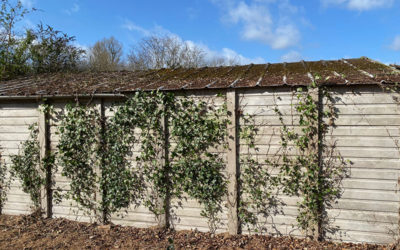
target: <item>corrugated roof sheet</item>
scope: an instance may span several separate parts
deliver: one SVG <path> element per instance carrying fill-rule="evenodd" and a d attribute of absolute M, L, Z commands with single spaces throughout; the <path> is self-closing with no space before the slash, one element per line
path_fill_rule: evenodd
<path fill-rule="evenodd" d="M 24 96 L 94 94 L 101 94 L 124 93 L 139 90 L 151 90 L 212 89 L 281 86 L 309 85 L 314 79 L 319 79 L 317 84 L 326 85 L 363 84 L 400 83 L 400 71 L 394 68 L 364 57 L 356 59 L 346 59 L 331 61 L 319 61 L 288 63 L 265 64 L 221 67 L 207 67 L 195 69 L 165 69 L 142 71 L 96 72 L 62 73 L 44 74 L 7 81 L 0 82 L 0 96 Z"/>

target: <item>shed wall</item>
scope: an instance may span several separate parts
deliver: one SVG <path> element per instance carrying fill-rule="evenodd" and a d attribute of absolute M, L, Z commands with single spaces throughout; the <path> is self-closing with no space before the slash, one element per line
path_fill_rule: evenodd
<path fill-rule="evenodd" d="M 20 144 L 29 138 L 29 125 L 31 125 L 38 122 L 38 106 L 36 102 L 16 102 L 14 101 L 8 102 L 0 101 L 0 150 L 3 159 L 6 164 L 11 164 L 10 155 L 18 154 L 20 146 Z M 10 191 L 6 199 L 8 199 L 4 206 L 3 213 L 15 215 L 22 214 L 26 214 L 31 212 L 31 207 L 33 204 L 28 194 L 24 193 L 22 190 L 21 184 L 17 179 L 11 183 Z"/>
<path fill-rule="evenodd" d="M 289 125 L 295 120 L 297 116 L 292 105 L 296 104 L 297 100 L 289 88 L 267 88 L 269 89 L 243 91 L 239 95 L 239 109 L 244 114 L 240 118 L 239 122 L 240 126 L 255 125 L 258 131 L 255 140 L 255 149 L 250 149 L 244 139 L 240 140 L 240 158 L 250 157 L 255 159 L 273 175 L 277 172 L 266 164 L 264 160 L 277 158 L 280 153 L 280 135 L 281 123 L 278 116 L 276 115 L 275 108 L 279 108 L 282 113 L 285 123 Z M 265 228 L 268 233 L 278 235 L 303 236 L 302 232 L 292 225 L 296 225 L 297 205 L 298 198 L 290 197 L 280 194 L 277 198 L 286 205 L 277 209 L 280 210 L 278 214 L 265 217 L 260 217 L 260 222 L 265 222 Z M 253 117 L 249 123 L 245 123 L 244 117 L 248 117 L 249 115 Z M 245 226 L 243 228 L 244 232 L 250 233 Z"/>
<path fill-rule="evenodd" d="M 185 195 L 185 197 L 179 205 L 177 200 L 173 200 L 172 203 L 174 213 L 172 216 L 172 223 L 177 230 L 183 230 L 196 229 L 200 231 L 208 231 L 207 219 L 201 216 L 202 205 L 197 202 L 196 200 Z M 202 92 L 192 92 L 187 94 L 186 96 L 195 100 L 196 101 L 203 101 L 209 105 L 219 109 L 223 105 L 225 97 L 219 96 L 217 91 L 204 91 Z M 223 213 L 220 216 L 221 220 L 221 224 L 217 230 L 217 232 L 227 232 L 227 210 L 224 205 Z M 210 152 L 217 153 L 226 161 L 227 154 L 226 149 L 221 147 L 211 149 Z M 172 141 L 171 143 L 173 148 L 174 141 Z M 227 175 L 225 168 L 224 174 Z M 220 93 L 224 95 L 224 92 Z"/>
<path fill-rule="evenodd" d="M 95 216 L 87 211 L 80 209 L 77 203 L 71 200 L 64 199 L 58 204 L 53 202 L 52 210 L 54 218 L 65 218 L 78 221 L 87 222 L 95 222 Z M 50 103 L 54 108 L 53 114 L 50 118 L 49 124 L 50 130 L 50 148 L 52 152 L 58 152 L 57 146 L 60 138 L 58 131 L 60 123 L 60 116 L 64 113 L 66 104 L 70 104 L 72 105 L 75 103 L 71 100 L 64 99 L 62 100 L 57 100 Z M 62 193 L 70 190 L 70 180 L 67 178 L 61 175 L 62 170 L 62 166 L 56 160 L 57 170 L 53 177 L 55 184 L 54 189 L 58 189 Z"/>
<path fill-rule="evenodd" d="M 333 209 L 328 210 L 332 228 L 337 230 L 327 236 L 332 239 L 355 242 L 388 243 L 394 241 L 398 235 L 399 207 L 400 198 L 398 182 L 400 166 L 399 156 L 400 120 L 400 106 L 395 100 L 400 96 L 395 93 L 383 93 L 380 87 L 360 87 L 352 91 L 348 88 L 333 88 L 332 96 L 336 102 L 334 106 L 338 112 L 337 126 L 332 128 L 329 139 L 336 144 L 338 152 L 346 159 L 350 161 L 349 177 L 343 180 L 343 194 Z"/>
<path fill-rule="evenodd" d="M 335 106 L 338 110 L 338 117 L 327 138 L 330 142 L 336 142 L 337 149 L 343 157 L 353 163 L 349 170 L 350 176 L 343 181 L 344 191 L 340 199 L 328 213 L 335 231 L 327 235 L 329 239 L 356 242 L 388 243 L 393 241 L 398 232 L 399 208 L 398 180 L 400 167 L 398 142 L 400 138 L 400 108 L 395 99 L 397 94 L 383 93 L 379 87 L 364 87 L 349 86 L 332 88 L 332 95 L 336 101 Z M 281 124 L 274 110 L 278 106 L 284 116 L 284 123 L 296 125 L 298 118 L 291 105 L 297 101 L 289 88 L 278 88 L 246 89 L 238 91 L 239 109 L 245 114 L 253 114 L 259 132 L 256 139 L 257 152 L 250 151 L 251 155 L 262 161 L 279 153 Z M 18 153 L 18 144 L 27 139 L 29 134 L 28 126 L 38 120 L 37 102 L 3 101 L 0 104 L 0 144 L 4 160 L 9 163 L 9 155 Z M 279 196 L 286 204 L 279 215 L 265 219 L 269 234 L 301 236 L 304 234 L 296 227 L 297 204 L 298 198 L 283 196 Z M 189 229 L 208 230 L 206 219 L 200 216 L 201 206 L 194 200 L 189 199 L 175 210 L 176 218 L 171 222 L 177 230 Z M 123 217 L 112 215 L 112 223 L 141 227 L 149 227 L 158 224 L 153 216 L 144 206 L 136 207 L 131 206 Z M 27 194 L 23 193 L 18 182 L 14 182 L 4 209 L 4 214 L 20 214 L 29 213 L 30 200 Z M 60 204 L 53 204 L 53 216 L 82 221 L 93 221 L 93 215 L 87 215 L 77 210 L 77 205 L 70 201 L 64 201 Z M 52 117 L 50 124 L 50 135 L 51 149 L 55 151 L 59 137 L 56 133 L 58 124 L 57 117 Z M 209 91 L 191 97 L 210 101 L 217 105 L 222 105 L 222 99 L 216 97 L 215 92 Z M 57 186 L 64 190 L 69 189 L 69 180 L 61 176 L 60 171 L 53 177 Z M 68 100 L 53 101 L 56 111 L 62 112 Z M 105 115 L 109 118 L 114 115 L 110 108 L 115 101 L 105 101 Z M 241 158 L 249 153 L 243 140 L 239 140 L 239 150 Z M 227 230 L 227 210 L 224 210 L 220 232 Z M 139 152 L 139 145 L 133 149 L 132 161 Z M 214 150 L 226 158 L 226 150 L 216 149 Z M 95 100 L 94 104 L 98 106 L 101 100 Z M 241 118 L 239 124 L 244 125 Z"/>
<path fill-rule="evenodd" d="M 116 224 L 128 226 L 133 226 L 138 227 L 145 228 L 157 225 L 157 221 L 155 216 L 143 205 L 135 206 L 131 205 L 127 210 L 121 213 L 113 214 L 111 218 L 111 222 Z M 104 100 L 105 116 L 108 120 L 109 119 L 114 116 L 115 110 L 118 106 L 118 101 L 106 100 L 105 102 Z M 137 143 L 132 150 L 131 161 L 132 159 L 132 168 L 135 168 L 136 164 L 135 163 L 135 159 L 140 153 L 140 149 L 139 151 L 141 145 Z M 135 129 L 135 137 L 139 138 L 140 134 L 140 129 Z"/>
<path fill-rule="evenodd" d="M 184 195 L 185 198 L 178 204 L 178 200 L 172 200 L 171 203 L 173 210 L 171 218 L 172 218 L 171 224 L 178 230 L 196 229 L 200 231 L 208 231 L 207 220 L 200 215 L 202 207 L 196 200 Z M 126 210 L 127 213 L 116 214 L 112 216 L 112 222 L 116 224 L 140 227 L 157 226 L 157 221 L 154 215 L 144 206 L 141 205 L 137 207 L 132 206 Z M 210 105 L 220 107 L 223 103 L 223 97 L 217 97 L 216 93 L 205 92 L 194 94 L 188 93 L 188 97 L 198 100 L 204 101 Z M 118 105 L 118 103 L 113 101 L 107 101 L 105 104 L 105 114 L 108 119 L 114 115 L 115 109 Z M 222 223 L 221 228 L 217 231 L 221 232 L 226 231 L 227 222 L 226 209 L 224 209 L 224 213 L 221 215 Z M 136 144 L 132 151 L 132 167 L 135 167 L 134 158 L 140 154 L 140 144 Z M 226 159 L 226 152 L 222 149 L 213 149 L 212 152 L 218 152 Z M 140 136 L 140 131 L 138 129 L 134 134 L 139 138 Z M 175 144 L 172 139 L 171 144 L 173 148 Z M 114 105 L 114 111 L 110 110 Z"/>

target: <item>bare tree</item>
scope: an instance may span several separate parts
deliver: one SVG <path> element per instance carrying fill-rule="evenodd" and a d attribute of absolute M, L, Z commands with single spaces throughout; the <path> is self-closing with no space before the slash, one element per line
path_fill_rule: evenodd
<path fill-rule="evenodd" d="M 211 67 L 238 65 L 240 63 L 238 58 L 232 58 L 221 56 L 215 56 L 207 58 L 204 50 L 191 42 L 183 41 L 178 37 L 174 36 L 151 36 L 141 40 L 135 47 L 133 47 L 128 56 L 128 64 L 130 69 L 137 70 L 155 69 L 164 68 L 175 68 L 179 67 L 188 68 L 196 68 L 206 66 L 213 66 Z"/>
<path fill-rule="evenodd" d="M 117 70 L 122 67 L 122 61 L 123 47 L 121 43 L 113 37 L 105 38 L 97 42 L 90 48 L 89 55 L 89 66 L 92 70 L 101 71 L 108 71 Z"/>
<path fill-rule="evenodd" d="M 130 68 L 137 70 L 160 68 L 173 68 L 182 67 L 189 68 L 204 66 L 204 52 L 201 48 L 183 41 L 177 37 L 173 36 L 166 36 L 162 37 L 156 36 L 151 36 L 140 41 L 137 46 L 132 49 L 128 56 L 128 60 Z"/>
<path fill-rule="evenodd" d="M 229 58 L 220 56 L 214 56 L 205 62 L 205 65 L 211 67 L 230 66 L 240 65 L 240 62 L 238 58 L 236 57 Z"/>
<path fill-rule="evenodd" d="M 204 51 L 200 48 L 196 46 L 186 43 L 183 52 L 182 60 L 184 63 L 185 67 L 192 68 L 201 67 L 199 66 L 204 66 L 205 62 L 205 55 Z"/>

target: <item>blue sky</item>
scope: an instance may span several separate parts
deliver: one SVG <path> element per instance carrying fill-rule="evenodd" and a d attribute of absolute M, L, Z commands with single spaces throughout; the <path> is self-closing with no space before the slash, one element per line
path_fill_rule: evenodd
<path fill-rule="evenodd" d="M 256 63 L 307 60 L 334 59 L 365 56 L 387 63 L 400 63 L 400 0 L 226 0 L 113 0 L 22 0 L 25 7 L 34 7 L 41 10 L 28 15 L 20 24 L 28 27 L 38 23 L 48 24 L 71 35 L 75 36 L 80 46 L 89 47 L 102 38 L 113 36 L 123 43 L 125 52 L 129 51 L 130 47 L 142 38 L 151 34 L 169 34 L 178 36 L 183 40 L 198 45 L 210 56 L 215 55 L 238 58 L 241 63 Z"/>

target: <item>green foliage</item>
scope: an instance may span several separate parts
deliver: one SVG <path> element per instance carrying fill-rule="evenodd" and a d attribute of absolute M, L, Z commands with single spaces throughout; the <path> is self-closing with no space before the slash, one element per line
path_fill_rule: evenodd
<path fill-rule="evenodd" d="M 62 71 L 72 71 L 77 69 L 80 63 L 82 57 L 85 53 L 85 51 L 73 45 L 75 38 L 55 29 L 48 25 L 38 24 L 36 31 L 27 31 L 27 37 L 31 33 L 34 39 L 35 43 L 31 43 L 29 49 L 29 55 L 31 70 L 35 73 L 59 72 Z"/>
<path fill-rule="evenodd" d="M 34 211 L 39 211 L 41 204 L 41 188 L 48 188 L 47 191 L 52 192 L 56 198 L 58 194 L 58 189 L 54 188 L 54 180 L 50 178 L 57 170 L 55 163 L 56 154 L 46 151 L 46 155 L 41 158 L 41 150 L 38 138 L 39 131 L 37 123 L 35 123 L 29 126 L 30 134 L 28 139 L 22 143 L 18 155 L 10 155 L 11 161 L 11 165 L 9 170 L 11 175 L 10 181 L 15 178 L 17 178 L 21 181 L 22 189 L 24 192 L 29 194 L 34 205 L 33 207 Z M 1 167 L 0 176 L 0 185 L 7 187 L 9 186 L 9 182 L 4 182 L 5 171 L 7 171 L 6 165 L 5 167 Z M 38 111 L 43 112 L 46 114 L 52 111 L 51 106 L 46 105 L 42 105 Z"/>
<path fill-rule="evenodd" d="M 215 231 L 219 220 L 217 214 L 222 211 L 222 198 L 226 192 L 226 180 L 222 173 L 224 165 L 221 157 L 217 154 L 208 153 L 209 149 L 224 143 L 227 129 L 226 106 L 216 110 L 209 109 L 205 102 L 196 102 L 185 97 L 179 98 L 169 93 L 155 92 L 138 92 L 126 102 L 118 107 L 113 119 L 123 128 L 122 133 L 129 134 L 128 140 L 132 142 L 136 139 L 140 144 L 140 154 L 136 159 L 136 169 L 144 179 L 141 185 L 145 186 L 144 191 L 148 191 L 144 197 L 143 204 L 158 217 L 165 212 L 170 212 L 169 204 L 170 198 L 182 199 L 183 192 L 196 199 L 204 206 L 202 215 L 208 218 L 211 231 Z M 134 128 L 138 128 L 140 132 L 139 138 L 134 138 Z M 165 201 L 163 205 L 159 204 L 160 198 Z M 170 141 L 174 141 L 175 147 L 171 147 Z"/>
<path fill-rule="evenodd" d="M 45 183 L 45 178 L 41 173 L 46 172 L 45 167 L 42 163 L 40 159 L 40 148 L 38 140 L 38 131 L 37 124 L 30 125 L 30 135 L 29 139 L 21 144 L 20 151 L 18 155 L 11 155 L 11 162 L 12 162 L 10 171 L 12 176 L 17 178 L 21 181 L 22 189 L 24 192 L 29 194 L 32 201 L 34 205 L 34 209 L 36 210 L 40 209 L 41 199 L 41 188 Z"/>
<path fill-rule="evenodd" d="M 281 157 L 275 162 L 270 161 L 269 163 L 279 170 L 279 181 L 284 193 L 290 196 L 296 196 L 301 198 L 299 204 L 299 213 L 297 216 L 297 221 L 300 228 L 306 231 L 308 235 L 321 231 L 327 222 L 327 217 L 325 212 L 341 194 L 341 180 L 345 177 L 347 163 L 335 149 L 334 145 L 326 145 L 325 137 L 328 132 L 329 127 L 333 122 L 337 115 L 331 103 L 331 98 L 326 90 L 322 88 L 318 88 L 314 84 L 304 91 L 300 88 L 297 91 L 297 102 L 294 106 L 295 111 L 299 114 L 299 123 L 300 131 L 289 127 L 285 123 L 283 119 L 283 114 L 276 108 L 276 112 L 279 116 L 282 124 L 281 141 Z M 324 97 L 327 101 L 326 106 L 328 107 L 326 111 L 322 110 L 321 105 L 316 100 Z"/>
<path fill-rule="evenodd" d="M 296 93 L 297 102 L 293 105 L 294 113 L 298 114 L 298 122 L 293 120 L 289 127 L 284 118 L 284 114 L 276 107 L 275 112 L 278 116 L 282 126 L 280 135 L 281 143 L 281 148 L 274 156 L 261 163 L 252 152 L 258 151 L 255 141 L 258 131 L 252 116 L 242 116 L 244 123 L 240 130 L 240 137 L 248 151 L 246 156 L 240 158 L 241 167 L 239 216 L 243 224 L 257 232 L 266 231 L 265 224 L 260 219 L 283 212 L 279 209 L 283 203 L 278 198 L 280 193 L 301 198 L 298 204 L 299 210 L 297 217 L 298 226 L 309 236 L 316 236 L 321 239 L 328 226 L 328 220 L 326 212 L 339 197 L 341 193 L 341 180 L 346 177 L 347 163 L 335 149 L 335 142 L 330 143 L 325 137 L 337 116 L 336 110 L 333 106 L 333 100 L 327 91 L 314 83 L 305 90 L 299 88 Z M 269 171 L 277 171 L 277 175 L 271 175 Z M 325 110 L 322 109 L 322 98 L 324 99 Z"/>
<path fill-rule="evenodd" d="M 142 185 L 144 190 L 141 190 L 147 194 L 142 197 L 145 206 L 160 219 L 159 216 L 165 212 L 167 208 L 167 200 L 171 190 L 168 175 L 168 164 L 167 155 L 163 152 L 167 152 L 165 137 L 166 132 L 164 129 L 162 122 L 166 113 L 162 103 L 171 101 L 172 95 L 159 92 L 137 92 L 117 108 L 114 118 L 117 124 L 123 128 L 126 133 L 130 133 L 131 141 L 135 140 L 134 133 L 136 128 L 137 137 L 136 140 L 140 147 L 140 154 L 136 158 L 136 166 L 135 170 L 143 179 Z M 164 205 L 160 207 L 158 203 L 160 198 L 164 200 Z"/>
<path fill-rule="evenodd" d="M 171 105 L 171 124 L 170 128 L 171 138 L 176 142 L 176 146 L 171 150 L 171 172 L 172 181 L 176 186 L 176 196 L 180 197 L 183 191 L 197 200 L 204 206 L 201 215 L 207 218 L 210 231 L 214 233 L 220 222 L 218 215 L 222 210 L 222 199 L 227 192 L 227 178 L 222 174 L 225 164 L 220 154 L 210 152 L 220 148 L 227 149 L 227 126 L 229 123 L 227 116 L 227 107 L 225 103 L 222 107 L 216 109 L 203 101 L 196 102 L 192 99 L 186 98 L 181 98 L 174 101 L 173 105 Z"/>
<path fill-rule="evenodd" d="M 110 211 L 117 211 L 121 208 L 126 208 L 132 203 L 138 204 L 144 197 L 146 189 L 146 176 L 150 174 L 145 170 L 151 167 L 145 164 L 143 167 L 133 167 L 131 157 L 133 147 L 141 142 L 142 154 L 148 157 L 142 160 L 152 164 L 156 162 L 155 150 L 150 146 L 157 146 L 161 149 L 161 145 L 152 142 L 156 140 L 160 126 L 160 120 L 155 118 L 159 117 L 159 111 L 156 97 L 149 93 L 138 93 L 133 96 L 116 108 L 115 115 L 106 123 L 104 137 L 104 144 L 105 150 L 102 150 L 104 163 L 102 167 L 102 179 L 100 187 L 103 187 L 103 201 L 106 206 L 111 205 Z M 141 133 L 148 136 L 143 136 L 142 141 L 137 138 L 135 129 L 142 128 Z M 143 158 L 137 156 L 136 161 Z M 142 164 L 137 161 L 137 165 Z"/>
<path fill-rule="evenodd" d="M 28 29 L 24 31 L 16 32 L 16 24 L 24 18 L 28 14 L 37 9 L 27 9 L 23 7 L 21 1 L 1 0 L 0 11 L 0 80 L 6 80 L 32 73 L 54 72 L 74 70 L 79 66 L 84 51 L 71 44 L 75 41 L 75 38 L 55 30 L 52 27 L 39 24 L 36 29 Z"/>
<path fill-rule="evenodd" d="M 0 153 L 0 215 L 5 203 L 7 200 L 7 192 L 9 191 L 10 187 L 11 178 L 8 177 L 7 174 L 9 170 L 8 169 L 6 164 L 2 161 L 2 157 Z"/>
<path fill-rule="evenodd" d="M 277 178 L 276 178 L 270 174 L 270 170 L 265 164 L 265 162 L 260 162 L 255 155 L 252 154 L 252 151 L 258 151 L 258 149 L 255 142 L 258 131 L 254 120 L 254 116 L 250 115 L 242 115 L 243 124 L 240 128 L 240 138 L 244 143 L 243 147 L 247 148 L 247 153 L 240 156 L 241 175 L 239 181 L 240 186 L 239 188 L 240 194 L 239 215 L 242 225 L 246 226 L 249 231 L 254 231 L 257 233 L 262 233 L 268 231 L 263 220 L 260 218 L 266 219 L 271 216 L 279 213 L 279 206 L 281 203 L 277 196 L 278 195 Z"/>
<path fill-rule="evenodd" d="M 61 174 L 71 180 L 70 189 L 64 196 L 75 201 L 85 209 L 96 212 L 98 208 L 96 201 L 96 187 L 99 176 L 95 168 L 98 166 L 98 159 L 96 153 L 98 150 L 98 144 L 100 128 L 100 122 L 98 112 L 94 109 L 84 106 L 77 106 L 67 105 L 59 127 L 60 139 L 58 144 L 59 156 L 59 162 L 62 167 Z"/>
<path fill-rule="evenodd" d="M 215 232 L 219 219 L 218 215 L 222 210 L 222 199 L 226 192 L 227 181 L 222 172 L 225 164 L 219 154 L 207 152 L 212 148 L 224 143 L 227 131 L 226 105 L 216 110 L 209 108 L 204 101 L 196 102 L 187 98 L 179 98 L 169 93 L 139 91 L 115 108 L 115 115 L 107 120 L 101 120 L 100 114 L 92 108 L 84 106 L 67 107 L 65 115 L 61 119 L 60 132 L 61 136 L 59 144 L 60 162 L 63 167 L 62 174 L 71 180 L 71 190 L 67 196 L 88 210 L 102 213 L 103 221 L 107 222 L 110 214 L 127 207 L 133 203 L 137 204 L 141 203 L 157 216 L 171 212 L 169 204 L 171 198 L 182 199 L 184 193 L 198 200 L 204 207 L 202 215 L 208 218 L 211 231 Z M 132 148 L 136 145 L 140 145 L 140 154 L 136 158 L 134 167 L 131 160 Z M 101 194 L 101 201 L 95 199 L 96 192 Z M 176 145 L 172 148 L 170 141 L 174 141 Z M 160 200 L 165 201 L 160 206 Z"/>
<path fill-rule="evenodd" d="M 21 1 L 17 1 L 14 5 L 8 0 L 1 0 L 0 13 L 0 79 L 8 79 L 25 73 L 30 69 L 27 65 L 28 57 L 26 52 L 33 40 L 30 32 L 26 33 L 26 37 L 22 38 L 15 30 L 15 25 L 24 18 L 24 16 L 32 11 L 23 7 Z"/>

